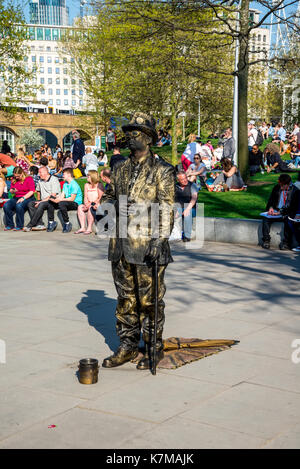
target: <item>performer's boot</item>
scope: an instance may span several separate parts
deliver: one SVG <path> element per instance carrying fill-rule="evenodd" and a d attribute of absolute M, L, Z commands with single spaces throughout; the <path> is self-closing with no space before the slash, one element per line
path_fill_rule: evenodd
<path fill-rule="evenodd" d="M 145 370 L 150 369 L 153 365 L 153 347 L 146 343 L 145 346 L 145 352 L 143 358 L 140 359 L 138 363 L 136 368 L 140 370 Z M 163 345 L 162 341 L 158 341 L 157 343 L 156 360 L 156 365 L 164 358 Z"/>
<path fill-rule="evenodd" d="M 121 344 L 118 349 L 114 354 L 110 356 L 103 360 L 102 367 L 110 368 L 119 366 L 127 362 L 132 360 L 137 357 L 138 353 L 138 347 L 134 348 L 126 346 L 125 346 Z"/>

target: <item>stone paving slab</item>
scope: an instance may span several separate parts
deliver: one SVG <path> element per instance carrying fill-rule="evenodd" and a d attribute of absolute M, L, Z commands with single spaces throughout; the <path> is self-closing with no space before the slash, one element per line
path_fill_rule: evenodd
<path fill-rule="evenodd" d="M 85 357 L 96 357 L 100 362 L 119 345 L 115 330 L 116 295 L 107 258 L 107 242 L 94 237 L 77 237 L 72 234 L 52 233 L 0 233 L 1 272 L 5 272 L 0 291 L 0 339 L 5 340 L 7 348 L 6 364 L 0 364 L 0 448 L 266 448 L 300 448 L 300 364 L 291 363 L 292 341 L 300 337 L 299 284 L 300 256 L 293 252 L 267 251 L 251 246 L 208 243 L 200 250 L 186 249 L 182 243 L 174 243 L 172 247 L 175 262 L 167 268 L 166 321 L 164 336 L 237 339 L 241 342 L 231 349 L 174 370 L 159 370 L 155 378 L 147 372 L 138 371 L 132 363 L 111 371 L 100 368 L 98 384 L 91 386 L 80 385 L 76 375 L 78 360 Z M 52 424 L 58 425 L 53 429 L 47 429 Z"/>

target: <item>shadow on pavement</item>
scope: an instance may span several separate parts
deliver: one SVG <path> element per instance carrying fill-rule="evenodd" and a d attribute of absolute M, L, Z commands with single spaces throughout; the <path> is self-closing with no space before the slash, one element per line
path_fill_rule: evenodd
<path fill-rule="evenodd" d="M 119 343 L 119 339 L 116 333 L 115 326 L 116 321 L 115 316 L 116 300 L 106 296 L 104 290 L 88 290 L 82 294 L 84 295 L 76 307 L 87 316 L 89 324 L 95 328 L 105 339 L 105 342 L 113 352 L 118 348 Z"/>

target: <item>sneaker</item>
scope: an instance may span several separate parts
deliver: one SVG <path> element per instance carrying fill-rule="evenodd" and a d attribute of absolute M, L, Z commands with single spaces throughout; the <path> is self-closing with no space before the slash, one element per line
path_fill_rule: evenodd
<path fill-rule="evenodd" d="M 46 230 L 46 227 L 43 225 L 38 225 L 34 227 L 32 227 L 32 231 L 41 231 Z"/>
<path fill-rule="evenodd" d="M 30 232 L 32 229 L 32 227 L 28 226 L 27 226 L 23 228 L 23 231 L 26 232 Z"/>
<path fill-rule="evenodd" d="M 61 232 L 65 233 L 68 233 L 72 231 L 72 225 L 69 221 L 69 223 L 64 223 L 63 227 L 63 231 Z"/>
<path fill-rule="evenodd" d="M 12 229 L 14 230 L 12 231 L 22 231 L 23 229 L 24 228 L 16 227 Z"/>
<path fill-rule="evenodd" d="M 262 243 L 262 248 L 266 249 L 270 249 L 270 242 L 268 241 L 266 241 Z"/>
<path fill-rule="evenodd" d="M 57 227 L 57 222 L 55 221 L 49 221 L 48 224 L 47 228 L 47 232 L 53 232 Z"/>
<path fill-rule="evenodd" d="M 294 252 L 300 252 L 300 246 L 296 247 L 292 249 Z"/>
<path fill-rule="evenodd" d="M 15 229 L 12 227 L 6 226 L 4 229 L 4 231 L 9 231 Z"/>

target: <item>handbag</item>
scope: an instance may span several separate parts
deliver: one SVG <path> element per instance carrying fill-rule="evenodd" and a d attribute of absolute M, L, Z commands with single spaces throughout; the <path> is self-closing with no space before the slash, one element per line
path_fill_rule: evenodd
<path fill-rule="evenodd" d="M 82 177 L 82 171 L 81 173 L 80 169 L 76 168 L 73 170 L 74 178 L 76 179 Z"/>

